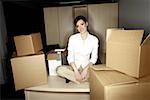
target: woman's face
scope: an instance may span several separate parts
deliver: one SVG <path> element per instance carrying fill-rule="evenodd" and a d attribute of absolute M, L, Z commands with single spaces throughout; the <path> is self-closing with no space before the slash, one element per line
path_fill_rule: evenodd
<path fill-rule="evenodd" d="M 80 20 L 76 23 L 76 27 L 79 32 L 81 33 L 85 33 L 87 30 L 88 23 L 83 21 L 82 19 Z"/>

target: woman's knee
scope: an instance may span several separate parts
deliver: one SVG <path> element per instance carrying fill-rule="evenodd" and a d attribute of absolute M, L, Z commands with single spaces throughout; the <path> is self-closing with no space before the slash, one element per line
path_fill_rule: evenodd
<path fill-rule="evenodd" d="M 59 65 L 56 69 L 56 73 L 59 75 L 63 73 L 67 68 L 66 66 L 62 65 L 60 67 Z"/>

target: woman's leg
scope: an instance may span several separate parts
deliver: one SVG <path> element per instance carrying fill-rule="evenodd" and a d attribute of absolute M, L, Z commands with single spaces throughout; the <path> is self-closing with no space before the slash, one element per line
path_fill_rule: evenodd
<path fill-rule="evenodd" d="M 58 66 L 56 70 L 56 73 L 60 76 L 66 78 L 71 81 L 75 82 L 75 83 L 79 84 L 79 83 L 76 79 L 73 71 L 71 67 L 72 66 L 66 65 L 60 65 L 62 66 Z"/>

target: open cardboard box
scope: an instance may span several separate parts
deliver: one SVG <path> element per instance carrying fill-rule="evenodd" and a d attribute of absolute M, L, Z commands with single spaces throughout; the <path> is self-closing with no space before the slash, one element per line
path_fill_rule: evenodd
<path fill-rule="evenodd" d="M 146 39 L 142 42 L 143 34 L 144 34 L 144 30 L 131 30 L 109 29 L 107 30 L 106 47 L 106 66 L 110 67 L 114 69 L 127 74 L 134 77 L 138 78 L 150 74 L 150 39 L 150 35 L 148 35 Z"/>
<path fill-rule="evenodd" d="M 61 65 L 62 65 L 62 60 L 61 53 L 53 52 L 55 53 L 51 53 L 47 54 L 48 65 L 49 71 L 49 75 L 57 75 L 56 70 L 57 67 Z"/>
<path fill-rule="evenodd" d="M 42 52 L 41 54 L 37 54 L 28 56 L 20 56 L 22 57 L 15 56 L 11 58 L 11 63 L 13 75 L 15 85 L 15 89 L 18 90 L 33 86 L 41 85 L 42 84 L 46 84 L 47 82 L 47 73 L 45 60 L 45 56 Z"/>
<path fill-rule="evenodd" d="M 149 96 L 150 90 L 150 74 L 149 76 L 138 79 L 138 80 L 125 74 L 124 74 L 105 66 L 105 65 L 95 65 L 90 68 L 90 100 L 150 100 L 150 94 Z M 94 67 L 96 66 L 96 68 Z"/>
<path fill-rule="evenodd" d="M 27 35 L 23 35 L 15 36 L 14 39 L 15 44 L 17 53 L 17 56 L 22 56 L 32 54 L 34 54 L 38 52 L 43 49 L 43 47 L 40 33 L 34 33 Z"/>

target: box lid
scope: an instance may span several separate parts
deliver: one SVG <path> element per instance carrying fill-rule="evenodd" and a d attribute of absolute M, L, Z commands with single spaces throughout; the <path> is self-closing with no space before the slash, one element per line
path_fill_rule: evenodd
<path fill-rule="evenodd" d="M 112 70 L 107 70 L 109 69 L 108 66 L 106 71 L 103 67 L 105 66 L 103 65 L 99 65 L 101 68 L 102 66 L 102 70 L 98 69 L 100 70 L 95 70 L 95 77 L 97 77 L 97 78 L 101 83 L 103 86 L 108 86 L 119 85 L 129 83 L 133 83 L 138 82 L 138 80 L 125 74 L 119 72 L 111 69 Z M 93 68 L 91 69 L 94 70 Z M 95 66 L 91 66 L 93 67 Z"/>
<path fill-rule="evenodd" d="M 106 42 L 112 42 L 124 44 L 129 44 L 132 45 L 130 44 L 136 45 L 140 45 L 141 43 L 144 32 L 144 30 L 121 30 L 107 29 L 107 35 Z"/>

